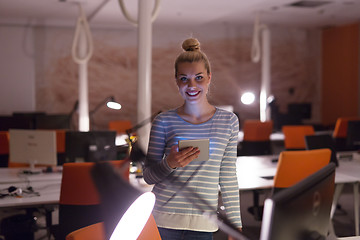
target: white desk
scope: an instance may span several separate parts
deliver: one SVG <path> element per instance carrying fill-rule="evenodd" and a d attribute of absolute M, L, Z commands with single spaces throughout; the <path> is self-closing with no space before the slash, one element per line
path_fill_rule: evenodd
<path fill-rule="evenodd" d="M 237 177 L 240 191 L 262 189 L 270 189 L 273 185 L 273 179 L 265 179 L 264 176 L 275 176 L 277 166 L 277 162 L 271 161 L 278 158 L 277 154 L 272 156 L 241 156 L 237 158 Z M 354 205 L 355 231 L 356 235 L 359 235 L 359 193 L 360 171 L 360 158 L 356 156 L 351 161 L 347 160 L 340 161 L 339 166 L 336 170 L 335 181 L 336 185 L 333 204 L 331 214 L 331 218 L 335 211 L 338 200 L 344 184 L 348 183 L 353 184 L 354 196 Z"/>
<path fill-rule="evenodd" d="M 35 192 L 39 193 L 39 195 L 33 194 L 28 194 L 24 193 L 19 197 L 11 196 L 7 196 L 0 199 L 0 208 L 9 207 L 25 207 L 42 205 L 53 204 L 58 204 L 60 195 L 60 190 L 62 174 L 61 172 L 46 173 L 34 174 L 23 174 L 19 172 L 23 169 L 21 168 L 0 168 L 0 188 L 3 194 L 9 186 L 14 186 L 25 190 L 27 187 L 31 186 Z"/>

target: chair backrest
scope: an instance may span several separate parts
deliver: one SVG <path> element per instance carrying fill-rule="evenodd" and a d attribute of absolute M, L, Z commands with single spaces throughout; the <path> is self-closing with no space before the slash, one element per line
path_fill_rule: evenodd
<path fill-rule="evenodd" d="M 9 135 L 8 131 L 0 131 L 0 154 L 9 154 Z"/>
<path fill-rule="evenodd" d="M 270 139 L 270 134 L 272 133 L 273 129 L 273 121 L 265 121 L 263 122 L 259 120 L 245 120 L 244 123 L 243 128 L 244 136 L 243 140 L 246 141 L 269 141 Z"/>
<path fill-rule="evenodd" d="M 109 130 L 113 130 L 117 132 L 117 134 L 126 134 L 126 130 L 130 129 L 132 128 L 132 124 L 131 121 L 127 120 L 113 120 L 115 121 L 110 121 L 108 124 L 108 128 Z"/>
<path fill-rule="evenodd" d="M 8 131 L 0 131 L 0 167 L 6 167 L 8 166 L 9 158 L 9 135 Z"/>
<path fill-rule="evenodd" d="M 76 162 L 74 163 L 65 163 L 63 166 L 63 173 L 61 185 L 59 205 L 59 227 L 56 239 L 65 239 L 67 234 L 77 229 L 99 222 L 103 221 L 101 211 L 99 194 L 92 180 L 90 171 L 95 163 L 93 162 Z M 128 180 L 129 178 L 129 162 L 124 160 L 119 160 L 115 161 L 110 161 L 114 166 L 115 168 L 123 170 L 123 177 Z"/>
<path fill-rule="evenodd" d="M 97 222 L 99 223 L 92 224 L 88 226 L 78 229 L 70 233 L 66 236 L 66 240 L 103 240 L 107 239 L 105 237 L 104 225 L 103 222 Z"/>
<path fill-rule="evenodd" d="M 100 222 L 93 224 L 76 230 L 70 233 L 66 236 L 66 240 L 105 240 L 106 238 L 104 224 L 103 222 Z M 156 224 L 153 215 L 151 214 L 147 222 L 142 231 L 137 239 L 138 240 L 161 240 L 161 238 Z"/>
<path fill-rule="evenodd" d="M 306 148 L 307 150 L 318 149 L 327 148 L 331 150 L 331 159 L 330 161 L 334 163 L 337 167 L 339 165 L 336 154 L 335 143 L 333 137 L 330 135 L 332 134 L 317 134 L 313 135 L 305 136 Z"/>
<path fill-rule="evenodd" d="M 297 183 L 308 176 L 314 173 L 323 167 L 329 164 L 331 156 L 331 149 L 316 149 L 314 150 L 284 151 L 280 153 L 278 164 L 276 172 L 274 179 L 274 188 L 286 188 L 291 186 Z"/>
<path fill-rule="evenodd" d="M 270 135 L 273 130 L 273 121 L 268 121 L 262 122 L 259 120 L 245 120 L 242 128 L 244 134 L 243 141 L 239 142 L 238 149 L 238 156 L 266 155 L 272 154 L 272 148 L 270 140 Z"/>
<path fill-rule="evenodd" d="M 360 117 L 355 117 L 356 116 L 352 117 L 341 117 L 337 119 L 333 133 L 333 137 L 336 138 L 346 138 L 347 134 L 348 123 L 349 121 L 353 121 L 360 120 Z"/>
<path fill-rule="evenodd" d="M 160 234 L 154 218 L 152 214 L 151 214 L 147 222 L 142 231 L 137 239 L 138 240 L 161 240 Z"/>
<path fill-rule="evenodd" d="M 312 125 L 285 125 L 282 127 L 282 131 L 284 135 L 284 145 L 286 150 L 302 150 L 306 149 L 305 136 L 310 135 L 314 135 L 315 133 L 314 129 Z"/>
<path fill-rule="evenodd" d="M 56 132 L 56 139 L 57 149 L 57 153 L 65 153 L 65 136 L 66 130 L 59 129 L 55 130 Z"/>

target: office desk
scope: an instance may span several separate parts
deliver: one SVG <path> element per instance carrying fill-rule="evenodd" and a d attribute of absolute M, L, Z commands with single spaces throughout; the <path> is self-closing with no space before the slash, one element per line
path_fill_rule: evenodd
<path fill-rule="evenodd" d="M 34 174 L 24 174 L 20 172 L 25 169 L 23 168 L 0 168 L 0 184 L 22 183 L 27 182 L 49 181 L 61 181 L 62 176 L 61 172 L 46 173 Z"/>
<path fill-rule="evenodd" d="M 263 189 L 270 189 L 273 185 L 273 179 L 267 179 L 263 177 L 271 177 L 275 176 L 277 166 L 277 162 L 273 162 L 272 160 L 277 159 L 279 155 L 273 155 L 271 156 L 241 156 L 237 158 L 237 177 L 240 191 Z M 336 168 L 335 181 L 336 184 L 333 204 L 331 212 L 331 218 L 335 211 L 338 200 L 344 185 L 347 183 L 353 184 L 355 229 L 356 235 L 359 235 L 359 193 L 360 171 L 360 157 L 356 156 L 352 161 L 344 160 L 339 162 L 339 167 Z"/>
<path fill-rule="evenodd" d="M 26 209 L 37 208 L 44 208 L 46 215 L 46 225 L 48 229 L 48 238 L 50 235 L 50 226 L 52 225 L 51 216 L 54 207 L 59 203 L 62 172 L 31 174 L 23 174 L 22 172 L 23 168 L 0 168 L 0 188 L 2 193 L 6 193 L 7 189 L 11 186 L 17 187 L 27 191 L 28 186 L 33 188 L 33 192 L 23 193 L 19 196 L 6 196 L 0 199 L 0 208 L 22 208 Z"/>
<path fill-rule="evenodd" d="M 23 197 L 7 196 L 0 199 L 0 208 L 7 207 L 21 207 L 38 205 L 51 204 L 57 204 L 59 200 L 60 193 L 60 189 L 62 174 L 61 172 L 46 173 L 34 174 L 24 174 L 20 173 L 23 168 L 0 168 L 0 188 L 3 192 L 11 186 L 15 186 L 24 190 L 28 187 L 31 186 L 35 192 L 39 193 L 39 195 L 32 194 L 28 194 L 24 193 Z"/>

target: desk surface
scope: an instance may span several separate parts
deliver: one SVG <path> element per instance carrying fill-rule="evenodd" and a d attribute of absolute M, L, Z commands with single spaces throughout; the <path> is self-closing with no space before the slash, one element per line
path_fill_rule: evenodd
<path fill-rule="evenodd" d="M 263 177 L 275 176 L 276 171 L 277 167 L 277 162 L 271 161 L 278 158 L 277 154 L 271 156 L 241 156 L 237 158 L 237 176 L 240 190 L 267 189 L 273 187 L 273 179 L 267 179 Z M 339 165 L 340 166 L 336 168 L 335 183 L 351 183 L 360 181 L 360 158 L 358 153 L 353 153 L 357 155 L 351 160 L 344 160 L 340 161 Z"/>
<path fill-rule="evenodd" d="M 22 174 L 23 168 L 0 168 L 0 188 L 2 193 L 6 193 L 7 189 L 11 186 L 23 189 L 23 193 L 19 196 L 6 196 L 0 199 L 0 208 L 7 207 L 24 207 L 40 205 L 54 204 L 58 204 L 60 195 L 60 190 L 62 174 L 61 172 L 46 173 L 32 174 Z M 26 191 L 28 187 L 32 187 L 33 192 Z"/>
<path fill-rule="evenodd" d="M 62 176 L 61 172 L 46 173 L 32 174 L 23 174 L 22 171 L 25 168 L 0 168 L 0 184 L 13 183 L 29 182 L 46 181 L 50 180 L 53 181 L 61 181 Z"/>

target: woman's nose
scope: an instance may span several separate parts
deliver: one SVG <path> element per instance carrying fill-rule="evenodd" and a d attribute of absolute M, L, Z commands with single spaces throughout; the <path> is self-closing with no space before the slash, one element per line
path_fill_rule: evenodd
<path fill-rule="evenodd" d="M 188 87 L 195 87 L 196 85 L 196 83 L 194 79 L 190 79 L 188 83 Z"/>

